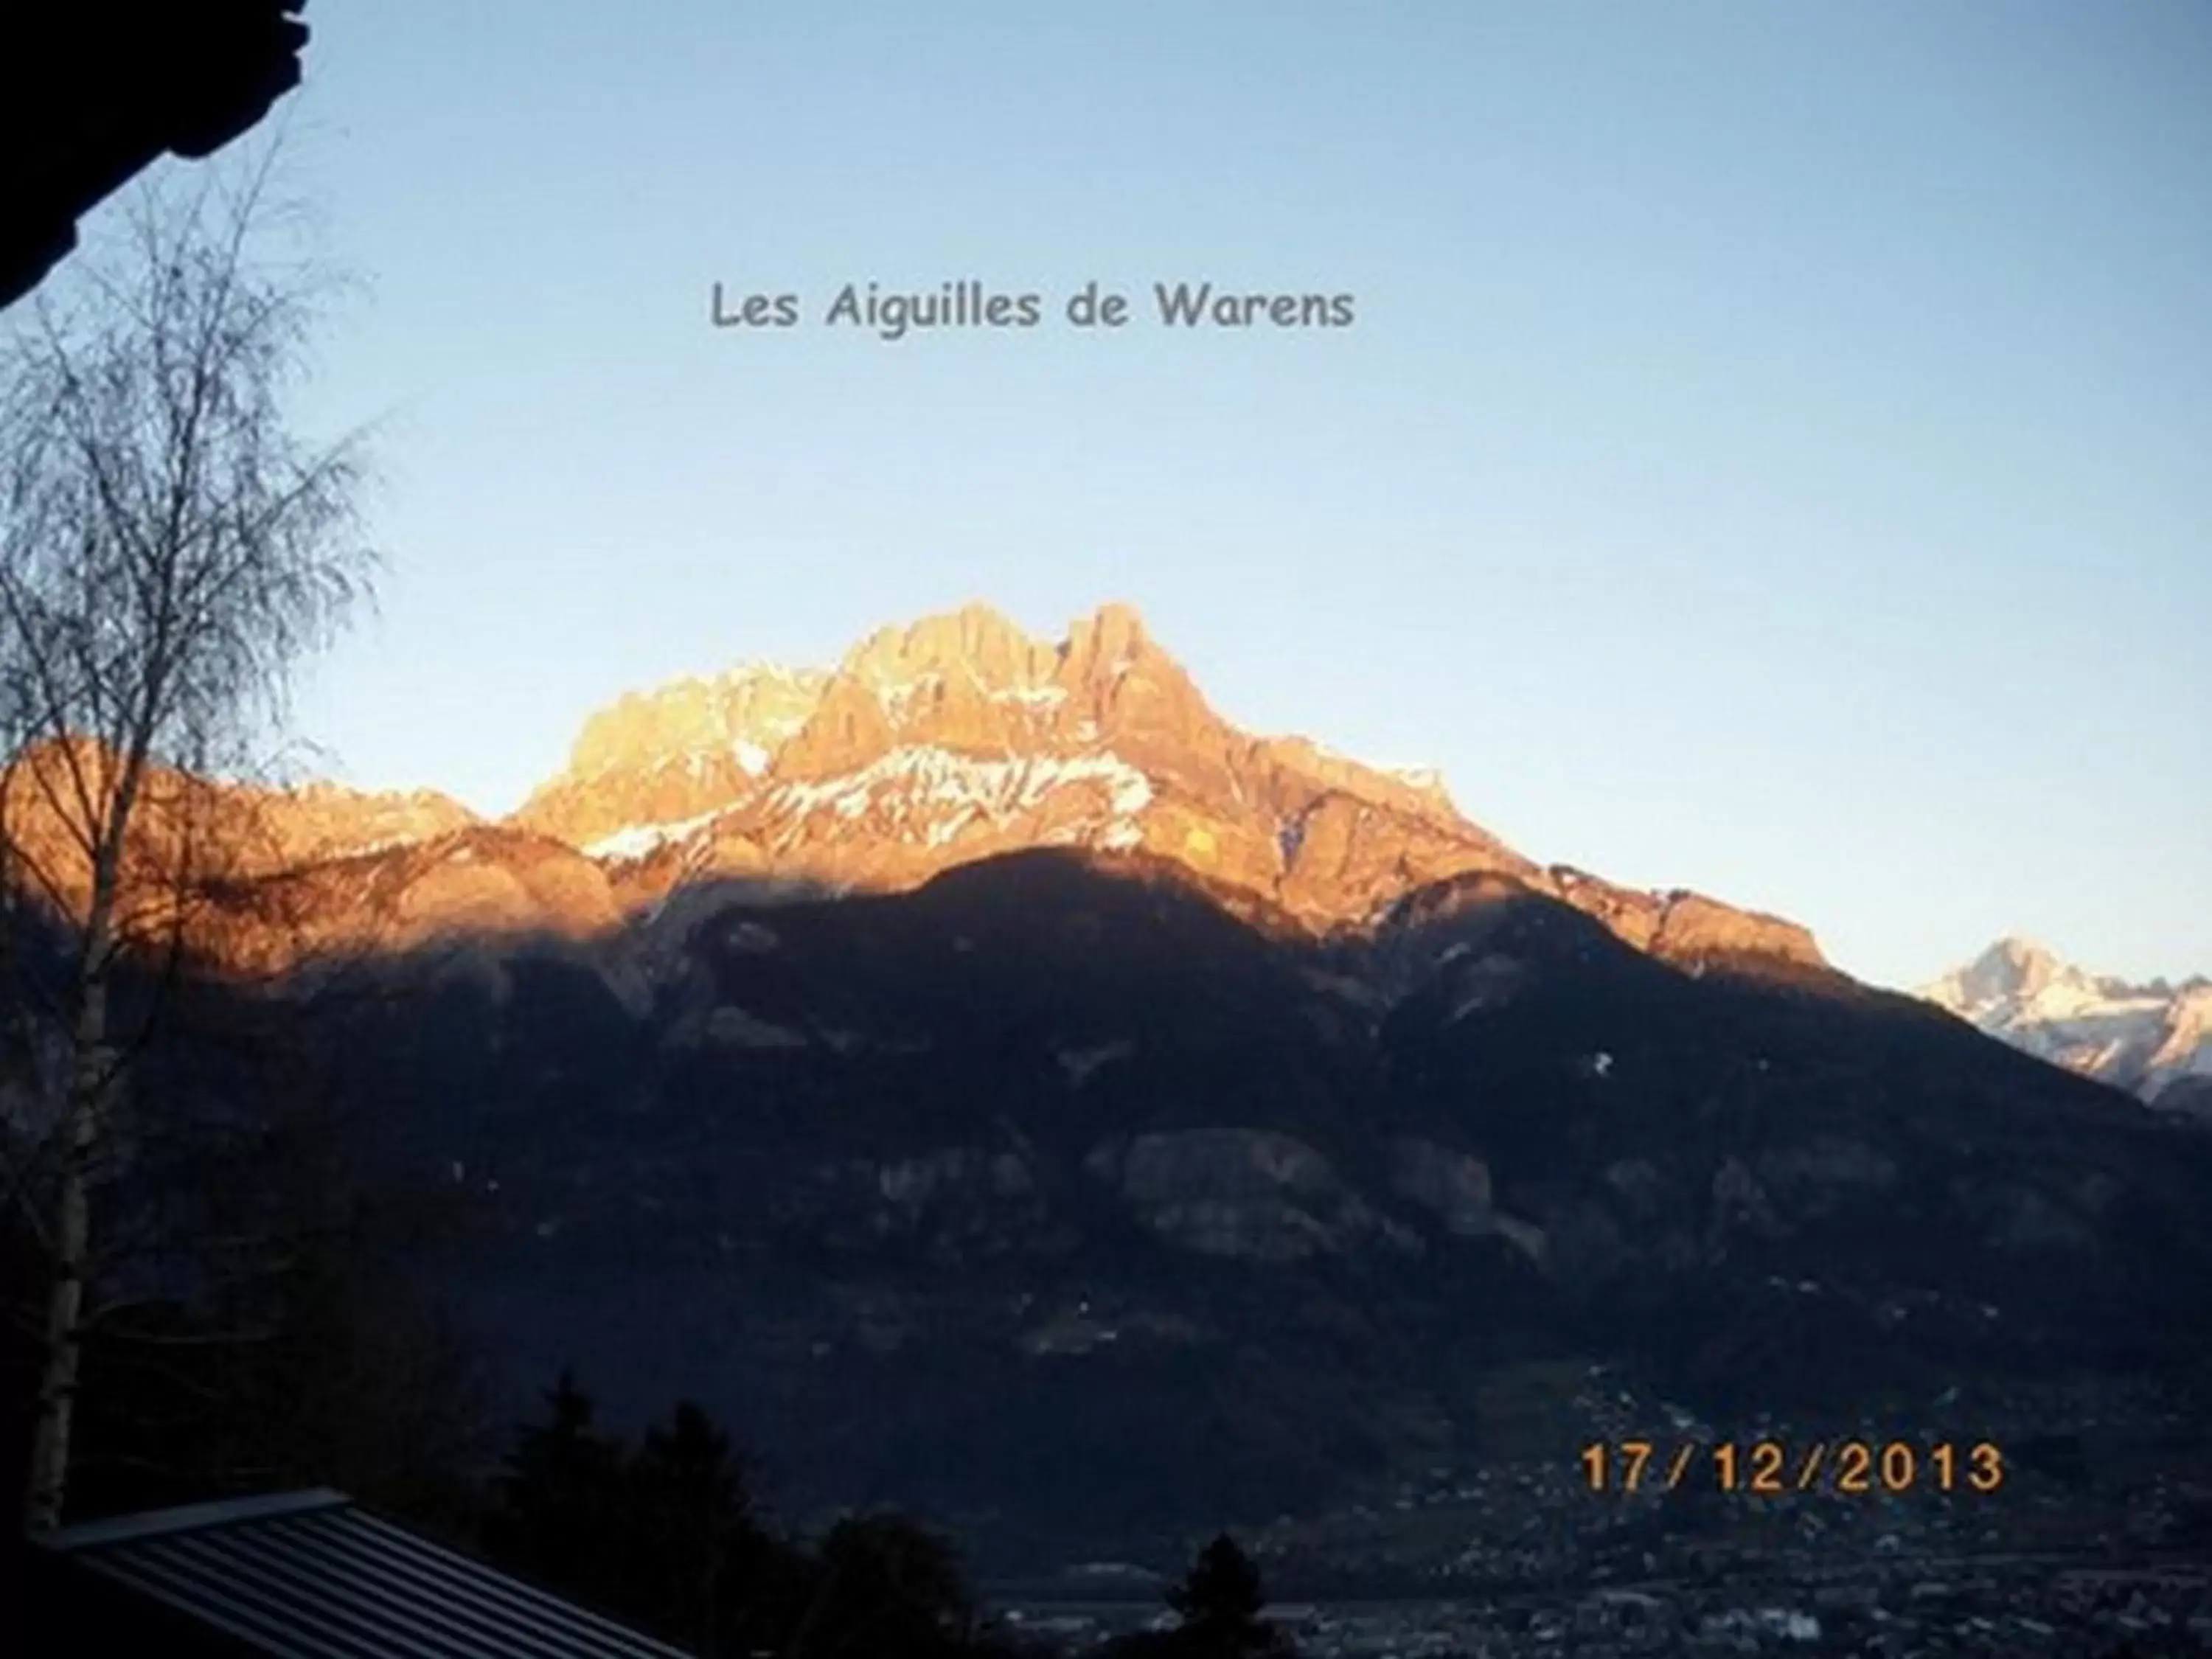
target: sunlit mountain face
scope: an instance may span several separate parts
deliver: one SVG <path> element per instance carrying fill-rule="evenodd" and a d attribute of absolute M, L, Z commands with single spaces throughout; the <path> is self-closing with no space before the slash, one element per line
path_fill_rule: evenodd
<path fill-rule="evenodd" d="M 1805 927 L 1692 893 L 1644 893 L 1524 855 L 1480 829 L 1438 784 L 1230 726 L 1128 610 L 1109 607 L 1044 643 L 980 606 L 872 635 L 829 670 L 747 668 L 626 698 L 588 721 L 567 769 L 506 822 L 480 821 L 447 799 L 161 782 L 143 856 L 183 821 L 224 826 L 231 856 L 187 920 L 196 963 L 321 1053 L 361 1169 L 442 1195 L 459 1229 L 421 1271 L 454 1307 L 516 1410 L 566 1364 L 624 1421 L 695 1396 L 757 1448 L 796 1505 L 898 1502 L 945 1517 L 993 1561 L 1060 1559 L 1188 1527 L 1368 1509 L 1414 1470 L 1490 1468 L 1523 1456 L 1565 1471 L 1592 1388 L 1660 1421 L 1854 1423 L 1882 1410 L 2032 1415 L 2052 1389 L 2185 1376 L 2212 1322 L 2212 1135 L 1990 1037 L 1926 1001 L 1866 988 L 1827 966 Z M 10 827 L 68 876 L 67 848 L 22 806 Z"/>
<path fill-rule="evenodd" d="M 1048 644 L 981 605 L 874 634 L 830 670 L 751 666 L 626 696 L 587 720 L 566 768 L 506 821 L 483 821 L 434 792 L 377 796 L 322 783 L 289 791 L 216 790 L 226 867 L 239 902 L 207 921 L 206 955 L 264 959 L 410 947 L 431 937 L 495 930 L 592 936 L 741 887 L 751 902 L 776 896 L 902 892 L 946 870 L 1008 853 L 1047 847 L 1172 870 L 1240 913 L 1307 938 L 1367 928 L 1423 887 L 1462 876 L 1495 875 L 1585 912 L 1627 944 L 1686 968 L 1728 960 L 1830 977 L 1806 929 L 1694 894 L 1638 892 L 1521 854 L 1461 814 L 1435 774 L 1368 767 L 1303 738 L 1255 738 L 1224 720 L 1130 609 L 1109 605 Z M 68 851 L 29 791 L 17 827 L 68 866 Z M 282 931 L 258 927 L 251 894 L 264 912 L 281 898 Z M 166 819 L 153 812 L 146 836 L 159 842 Z"/>
<path fill-rule="evenodd" d="M 2177 986 L 2161 980 L 2136 985 L 2075 967 L 2033 941 L 2008 937 L 1923 990 L 1922 995 L 1994 1036 L 2075 1072 L 2128 1090 L 2155 1105 L 2212 1115 L 2212 981 L 2199 975 Z"/>

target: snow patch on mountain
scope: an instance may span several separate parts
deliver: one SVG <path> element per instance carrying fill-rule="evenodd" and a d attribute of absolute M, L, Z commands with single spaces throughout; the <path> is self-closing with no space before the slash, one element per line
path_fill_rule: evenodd
<path fill-rule="evenodd" d="M 766 804 L 770 813 L 801 818 L 826 811 L 847 820 L 877 815 L 896 826 L 926 817 L 938 834 L 968 814 L 1000 825 L 1018 814 L 1036 809 L 1059 790 L 1089 785 L 1104 789 L 1109 810 L 1117 818 L 1131 818 L 1152 803 L 1152 785 L 1142 771 L 1110 752 L 1062 757 L 1048 755 L 989 758 L 963 755 L 933 745 L 911 745 L 892 750 L 861 769 L 825 780 L 784 783 L 771 790 Z"/>
<path fill-rule="evenodd" d="M 1376 769 L 1395 780 L 1418 790 L 1441 795 L 1448 793 L 1443 772 L 1433 765 L 1392 763 L 1380 765 Z"/>
<path fill-rule="evenodd" d="M 586 857 L 604 860 L 633 860 L 643 859 L 669 842 L 683 841 L 713 821 L 720 814 L 710 812 L 678 821 L 629 826 L 579 848 Z"/>
<path fill-rule="evenodd" d="M 903 721 L 915 702 L 941 690 L 945 683 L 944 675 L 934 672 L 927 672 L 903 679 L 872 678 L 870 688 L 888 716 L 895 721 Z"/>

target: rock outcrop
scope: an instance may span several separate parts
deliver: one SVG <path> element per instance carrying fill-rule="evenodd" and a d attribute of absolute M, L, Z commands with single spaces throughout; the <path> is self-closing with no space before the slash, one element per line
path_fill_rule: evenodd
<path fill-rule="evenodd" d="M 828 677 L 754 665 L 714 678 L 681 680 L 651 692 L 628 694 L 590 719 L 578 736 L 565 771 L 537 790 L 514 818 L 518 825 L 607 857 L 637 857 L 668 836 L 670 826 L 695 823 L 744 797 L 776 752 L 811 718 Z"/>
<path fill-rule="evenodd" d="M 1224 1127 L 1148 1133 L 1100 1144 L 1084 1161 L 1087 1173 L 1113 1189 L 1146 1228 L 1164 1240 L 1200 1254 L 1279 1264 L 1379 1243 L 1405 1249 L 1413 1236 L 1382 1220 L 1341 1179 L 1321 1153 L 1300 1139 L 1277 1132 Z"/>

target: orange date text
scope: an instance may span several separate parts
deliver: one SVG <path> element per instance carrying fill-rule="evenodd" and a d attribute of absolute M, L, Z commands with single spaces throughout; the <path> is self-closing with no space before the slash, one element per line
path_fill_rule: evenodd
<path fill-rule="evenodd" d="M 1774 1440 L 1702 1442 L 1624 1439 L 1584 1445 L 1577 1460 L 1583 1483 L 1591 1492 L 1615 1494 L 1699 1489 L 1753 1496 L 1782 1496 L 1817 1492 L 1850 1495 L 1900 1494 L 1914 1492 L 1992 1493 L 2002 1487 L 2008 1473 L 2002 1449 L 1992 1442 L 1817 1441 L 1792 1443 Z"/>

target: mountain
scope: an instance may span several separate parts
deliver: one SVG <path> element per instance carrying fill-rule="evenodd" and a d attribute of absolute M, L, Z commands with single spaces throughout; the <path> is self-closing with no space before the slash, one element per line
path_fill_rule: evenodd
<path fill-rule="evenodd" d="M 2008 937 L 1920 992 L 1923 997 L 1986 1032 L 2029 1053 L 2164 1106 L 2212 1109 L 2212 980 L 2199 975 L 2177 987 L 2161 980 L 2141 985 L 2089 974 L 2032 941 Z"/>
<path fill-rule="evenodd" d="M 353 1167 L 445 1194 L 460 1235 L 422 1271 L 491 1360 L 500 1399 L 519 1412 L 568 1363 L 623 1423 L 693 1396 L 758 1449 L 793 1507 L 926 1506 L 995 1565 L 1091 1559 L 1188 1527 L 1381 1505 L 1402 1480 L 1535 1459 L 1557 1475 L 1594 1427 L 1586 1377 L 1721 1421 L 1839 1423 L 1966 1392 L 1983 1431 L 2014 1388 L 2057 1389 L 2070 1423 L 2110 1391 L 2188 1372 L 2212 1323 L 2212 1134 L 1996 1042 L 1926 1001 L 1863 987 L 1826 964 L 1804 927 L 1689 892 L 1645 893 L 1523 855 L 1465 817 L 1439 786 L 1229 724 L 1129 610 L 1109 606 L 1045 643 L 977 606 L 871 636 L 827 671 L 751 668 L 623 700 L 588 723 L 568 767 L 507 822 L 481 822 L 439 800 L 152 780 L 142 864 L 212 823 L 230 855 L 191 915 L 195 958 L 212 982 L 277 1012 L 349 1127 Z M 36 788 L 15 794 L 4 827 L 77 892 Z"/>
<path fill-rule="evenodd" d="M 1989 1425 L 2014 1385 L 2057 1388 L 2067 1422 L 2100 1419 L 2107 1396 L 2198 1364 L 2212 1315 L 2212 1135 L 1999 1043 L 1914 998 L 1723 966 L 1691 973 L 1630 945 L 1591 915 L 1510 874 L 1475 872 L 1417 888 L 1364 928 L 1317 937 L 1283 914 L 1237 914 L 1182 866 L 1139 853 L 1042 848 L 964 864 L 903 891 L 773 900 L 738 881 L 681 919 L 633 917 L 599 941 L 422 952 L 380 965 L 404 991 L 366 1000 L 328 1037 L 377 1158 L 434 1178 L 465 1206 L 470 1233 L 441 1280 L 492 1353 L 515 1405 L 567 1363 L 629 1421 L 680 1393 L 707 1401 L 763 1450 L 795 1505 L 899 1503 L 942 1516 L 994 1564 L 1106 1559 L 1170 1529 L 1367 1504 L 1420 1472 L 1573 1455 L 1565 1433 L 1536 1443 L 1492 1379 L 1611 1371 L 1645 1402 L 1630 1425 L 1654 1430 L 1664 1400 L 1710 1423 Z M 1540 1412 L 1567 1419 L 1586 1409 L 1546 1382 Z"/>
<path fill-rule="evenodd" d="M 504 822 L 481 821 L 442 796 L 369 796 L 323 784 L 289 790 L 228 789 L 213 810 L 244 829 L 222 838 L 227 873 L 258 882 L 262 902 L 223 906 L 208 918 L 207 956 L 263 966 L 483 931 L 587 934 L 620 918 L 690 918 L 702 902 L 904 891 L 958 866 L 1038 847 L 1137 856 L 1171 865 L 1229 908 L 1318 938 L 1364 928 L 1409 892 L 1463 875 L 1498 874 L 1585 912 L 1633 947 L 1682 967 L 1757 963 L 1773 974 L 1833 977 L 1806 928 L 1692 892 L 1627 890 L 1570 866 L 1538 865 L 1461 814 L 1434 775 L 1373 769 L 1300 738 L 1254 737 L 1224 720 L 1128 607 L 1109 605 L 1051 643 L 1034 640 L 987 606 L 974 606 L 871 635 L 829 671 L 754 665 L 623 697 L 586 721 L 567 766 Z M 70 854 L 29 792 L 15 833 Z"/>
<path fill-rule="evenodd" d="M 963 862 L 1030 847 L 1063 846 L 1158 856 L 1316 933 L 1360 924 L 1413 887 L 1471 871 L 1507 873 L 1600 916 L 1631 941 L 1673 960 L 1739 954 L 1817 968 L 1819 953 L 1803 930 L 1686 894 L 1629 893 L 1574 871 L 1541 869 L 1461 816 L 1434 778 L 1387 773 L 1332 754 L 1307 740 L 1251 737 L 1222 719 L 1127 606 L 1107 605 L 1052 645 L 1033 640 L 988 607 L 974 605 L 864 640 L 830 673 L 750 669 L 717 683 L 685 683 L 593 717 L 562 776 L 533 794 L 514 824 L 560 838 L 605 864 L 627 906 L 661 902 L 672 889 L 732 876 L 837 892 L 899 890 Z"/>

